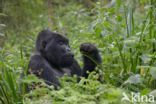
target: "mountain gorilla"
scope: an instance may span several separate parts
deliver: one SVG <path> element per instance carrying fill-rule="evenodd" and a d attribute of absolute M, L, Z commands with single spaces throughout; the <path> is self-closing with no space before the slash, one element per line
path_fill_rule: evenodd
<path fill-rule="evenodd" d="M 74 57 L 73 53 L 71 51 L 69 44 L 69 40 L 65 37 L 62 35 L 58 33 L 52 32 L 49 30 L 44 30 L 40 32 L 37 38 L 36 45 L 36 53 L 32 56 L 30 60 L 28 74 L 34 74 L 38 77 L 43 79 L 47 85 L 54 85 L 55 87 L 60 86 L 59 79 L 57 79 L 65 74 L 71 76 L 75 74 L 79 77 L 81 76 L 87 78 L 88 76 L 87 70 L 88 71 L 90 72 L 94 70 L 97 65 L 101 63 L 101 58 L 99 54 L 98 50 L 94 45 L 89 43 L 85 43 L 81 44 L 80 49 L 80 51 L 83 55 L 84 67 L 81 69 Z"/>

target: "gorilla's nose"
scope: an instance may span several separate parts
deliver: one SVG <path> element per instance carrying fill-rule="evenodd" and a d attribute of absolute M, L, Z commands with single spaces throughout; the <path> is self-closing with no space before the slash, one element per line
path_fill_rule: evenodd
<path fill-rule="evenodd" d="M 74 56 L 75 55 L 71 52 L 69 52 L 65 54 L 65 56 L 73 58 Z"/>
<path fill-rule="evenodd" d="M 75 54 L 71 53 L 71 57 L 74 57 L 74 55 Z"/>

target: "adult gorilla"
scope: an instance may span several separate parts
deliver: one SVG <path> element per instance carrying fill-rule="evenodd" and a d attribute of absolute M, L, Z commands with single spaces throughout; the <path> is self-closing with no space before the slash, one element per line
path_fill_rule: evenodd
<path fill-rule="evenodd" d="M 52 32 L 49 30 L 44 30 L 40 32 L 37 38 L 36 45 L 36 53 L 32 56 L 30 60 L 28 74 L 34 74 L 38 77 L 43 79 L 48 85 L 53 85 L 56 87 L 60 85 L 58 78 L 66 74 L 70 76 L 74 75 L 74 74 L 78 76 L 78 77 L 82 76 L 87 78 L 88 76 L 87 70 L 88 71 L 90 72 L 94 70 L 97 65 L 101 63 L 101 58 L 99 54 L 98 50 L 94 45 L 89 43 L 85 43 L 81 44 L 80 48 L 80 52 L 84 54 L 83 55 L 84 67 L 81 69 L 77 62 L 74 58 L 74 56 L 70 49 L 69 42 L 69 40 L 65 37 L 58 33 Z"/>

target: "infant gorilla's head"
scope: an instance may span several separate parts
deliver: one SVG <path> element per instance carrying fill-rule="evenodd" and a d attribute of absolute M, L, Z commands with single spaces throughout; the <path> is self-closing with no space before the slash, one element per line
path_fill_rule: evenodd
<path fill-rule="evenodd" d="M 62 35 L 61 35 L 58 33 L 52 32 L 49 30 L 44 30 L 40 32 L 37 38 L 36 45 L 36 49 L 52 66 L 59 67 L 70 67 L 72 64 L 74 60 L 73 54 L 70 49 L 69 44 L 69 42 L 67 38 Z"/>

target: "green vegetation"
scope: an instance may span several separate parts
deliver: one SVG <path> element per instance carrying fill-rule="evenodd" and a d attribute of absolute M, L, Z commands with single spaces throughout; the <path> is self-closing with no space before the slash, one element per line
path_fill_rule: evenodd
<path fill-rule="evenodd" d="M 133 104 L 133 101 L 121 101 L 124 92 L 131 98 L 131 92 L 139 92 L 142 96 L 151 93 L 156 96 L 156 18 L 156 4 L 155 0 L 112 0 L 116 3 L 109 3 L 108 0 L 59 0 L 0 0 L 0 104 L 125 104 Z M 68 77 L 66 76 L 60 79 L 62 83 L 62 88 L 59 90 L 54 90 L 52 86 L 48 86 L 41 80 L 32 75 L 21 77 L 21 73 L 27 70 L 29 59 L 34 50 L 35 38 L 36 40 L 37 33 L 46 28 L 50 28 L 51 30 L 66 34 L 70 40 L 70 44 L 77 60 L 82 65 L 81 55 L 79 52 L 79 45 L 84 42 L 91 42 L 96 44 L 101 53 L 103 61 L 101 66 L 97 68 L 103 76 L 104 82 L 102 83 L 98 82 L 97 79 L 98 75 L 92 72 L 87 80 L 83 78 L 78 84 L 75 77 Z M 42 83 L 43 87 L 39 87 L 28 93 L 25 92 L 25 85 L 34 81 Z M 138 104 L 149 104 L 149 102 L 138 102 Z M 154 103 L 156 102 L 156 98 Z"/>

